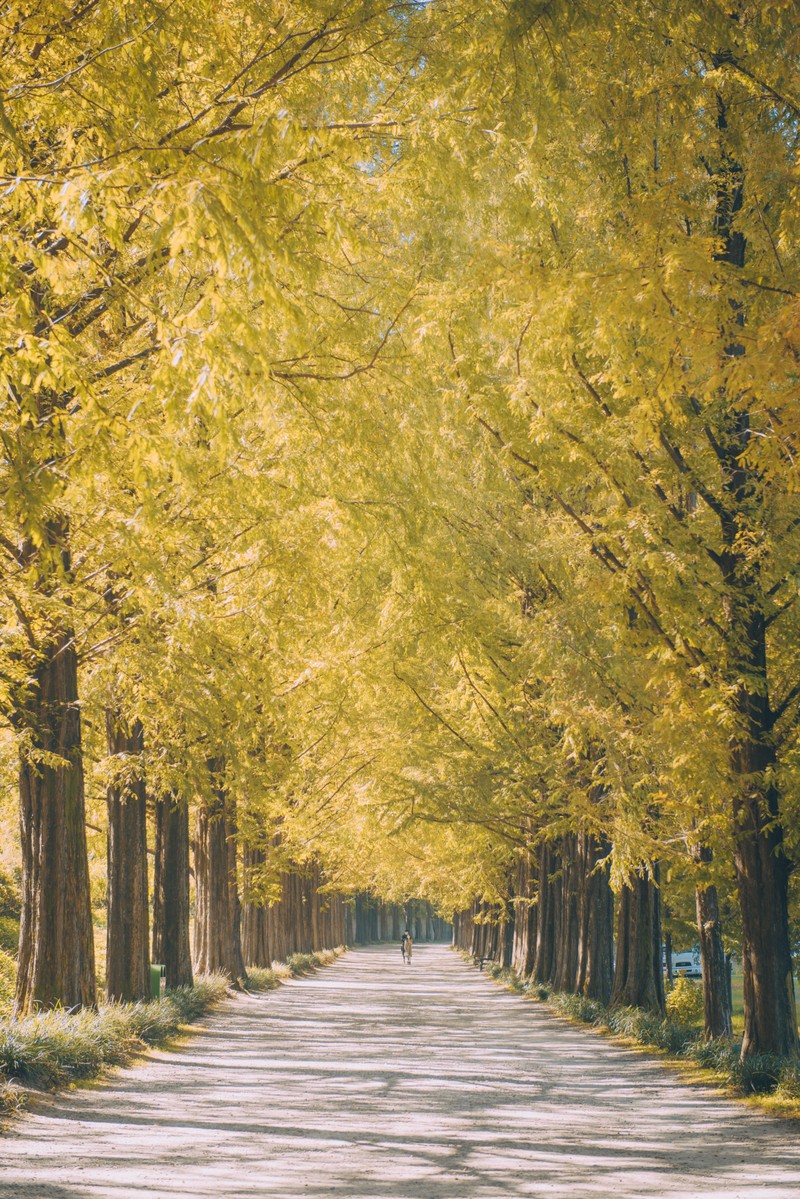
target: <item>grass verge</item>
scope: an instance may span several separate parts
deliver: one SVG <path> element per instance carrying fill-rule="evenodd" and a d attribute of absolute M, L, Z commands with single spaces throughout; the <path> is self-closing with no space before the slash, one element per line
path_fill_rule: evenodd
<path fill-rule="evenodd" d="M 756 1101 L 763 1109 L 800 1120 L 800 1062 L 769 1055 L 755 1055 L 741 1059 L 741 1038 L 704 1042 L 699 1026 L 635 1008 L 609 1008 L 588 997 L 554 992 L 544 985 L 522 979 L 513 971 L 489 962 L 483 969 L 487 976 L 519 994 L 546 1004 L 555 1013 L 570 1020 L 616 1036 L 631 1044 L 655 1051 L 672 1062 L 691 1069 L 688 1077 L 718 1086 L 730 1095 Z"/>
<path fill-rule="evenodd" d="M 329 965 L 345 952 L 345 946 L 330 950 L 315 951 L 310 953 L 297 953 L 289 956 L 285 962 L 274 962 L 270 968 L 248 967 L 248 977 L 244 990 L 251 992 L 260 992 L 274 989 L 287 979 L 309 975 L 321 967 Z"/>
<path fill-rule="evenodd" d="M 158 1000 L 128 1004 L 108 1002 L 96 1010 L 50 1010 L 17 1020 L 8 1017 L 0 1020 L 0 1118 L 9 1116 L 23 1106 L 26 1088 L 53 1090 L 76 1081 L 96 1077 L 105 1067 L 125 1064 L 148 1046 L 162 1045 L 177 1036 L 187 1026 L 220 1003 L 230 991 L 229 979 L 224 975 L 199 976 L 194 986 L 172 990 Z M 284 979 L 306 975 L 336 959 L 345 950 L 337 950 L 293 955 L 284 963 L 275 963 L 271 969 L 250 969 L 247 990 L 264 991 L 278 986 Z"/>
<path fill-rule="evenodd" d="M 40 1089 L 54 1089 L 78 1080 L 96 1076 L 104 1067 L 126 1063 L 145 1047 L 162 1044 L 174 1037 L 186 1026 L 219 1003 L 228 992 L 228 979 L 222 975 L 200 977 L 192 987 L 179 988 L 156 1000 L 131 1004 L 107 1003 L 95 1011 L 87 1009 L 75 1012 L 58 1009 L 44 1011 L 18 1020 L 9 1018 L 0 1022 L 0 1114 L 7 1114 L 20 1106 L 23 1098 L 18 1085 Z"/>

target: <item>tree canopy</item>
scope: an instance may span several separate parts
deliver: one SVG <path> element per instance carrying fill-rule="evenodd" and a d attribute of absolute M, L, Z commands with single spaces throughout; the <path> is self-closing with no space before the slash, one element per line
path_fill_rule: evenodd
<path fill-rule="evenodd" d="M 449 914 L 480 900 L 504 904 L 519 856 L 574 833 L 595 837 L 616 889 L 662 862 L 738 899 L 747 969 L 776 981 L 791 973 L 788 886 L 798 827 L 798 314 L 797 27 L 791 3 L 397 2 L 115 4 L 12 4 L 0 22 L 3 51 L 0 275 L 3 608 L 0 705 L 22 772 L 21 809 L 30 933 L 39 885 L 33 867 L 50 781 L 65 823 L 62 863 L 88 879 L 82 822 L 105 828 L 106 789 L 145 774 L 150 791 L 207 806 L 220 785 L 236 797 L 240 841 L 318 862 L 342 889 L 370 888 L 390 901 L 421 895 Z M 106 713 L 143 731 L 144 754 L 109 750 Z M 766 1015 L 755 1015 L 745 1039 L 763 1046 Z M 796 1032 L 783 1031 L 779 1051 L 796 1049 Z"/>

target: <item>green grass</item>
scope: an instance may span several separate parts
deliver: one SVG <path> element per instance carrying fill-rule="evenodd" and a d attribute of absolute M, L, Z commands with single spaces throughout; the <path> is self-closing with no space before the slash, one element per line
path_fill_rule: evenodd
<path fill-rule="evenodd" d="M 14 1000 L 17 965 L 16 961 L 10 953 L 0 949 L 0 1018 L 9 1013 Z"/>
<path fill-rule="evenodd" d="M 534 1000 L 546 1002 L 556 1013 L 570 1020 L 618 1035 L 628 1041 L 666 1054 L 677 1061 L 699 1067 L 731 1093 L 751 1097 L 768 1097 L 776 1111 L 800 1117 L 800 1063 L 770 1055 L 755 1055 L 741 1060 L 742 993 L 741 974 L 733 974 L 734 1032 L 740 1034 L 728 1040 L 704 1041 L 702 1021 L 680 1021 L 635 1008 L 609 1008 L 587 997 L 553 992 L 532 980 L 523 980 L 514 972 L 489 963 L 483 968 L 488 977 Z M 465 958 L 475 964 L 474 960 L 464 953 Z"/>
<path fill-rule="evenodd" d="M 293 954 L 284 962 L 274 962 L 270 968 L 248 967 L 247 974 L 246 990 L 255 992 L 275 989 L 284 979 L 304 976 L 312 973 L 319 968 L 330 964 L 345 951 L 344 946 L 336 949 Z"/>
<path fill-rule="evenodd" d="M 194 986 L 172 990 L 157 1000 L 131 1004 L 105 1003 L 98 1010 L 64 1011 L 56 1008 L 14 1021 L 9 1014 L 16 966 L 13 958 L 0 952 L 0 1004 L 7 988 L 7 1015 L 0 1014 L 0 1116 L 10 1114 L 24 1102 L 19 1085 L 49 1090 L 98 1075 L 105 1067 L 124 1064 L 146 1047 L 167 1043 L 195 1020 L 217 1005 L 229 993 L 229 980 L 223 974 L 197 978 Z M 274 989 L 284 979 L 306 975 L 336 959 L 345 950 L 341 949 L 293 955 L 284 963 L 274 963 L 270 969 L 250 968 L 247 990 L 260 991 Z"/>
<path fill-rule="evenodd" d="M 0 915 L 0 950 L 12 955 L 16 954 L 19 940 L 19 920 L 12 916 L 8 915 Z"/>
<path fill-rule="evenodd" d="M 221 974 L 199 978 L 193 987 L 179 988 L 159 999 L 144 1003 L 127 1004 L 109 1003 L 95 1011 L 86 1009 L 74 1013 L 58 1009 L 45 1011 L 17 1020 L 9 1018 L 0 1023 L 0 1078 L 6 1084 L 13 1081 L 40 1088 L 52 1089 L 76 1080 L 96 1076 L 104 1066 L 123 1064 L 147 1045 L 162 1044 L 179 1033 L 182 1028 L 215 1006 L 228 993 L 228 979 Z"/>
<path fill-rule="evenodd" d="M 732 1020 L 734 1033 L 739 1036 L 743 1034 L 744 1024 L 743 983 L 743 977 L 741 971 L 737 971 L 732 974 Z"/>

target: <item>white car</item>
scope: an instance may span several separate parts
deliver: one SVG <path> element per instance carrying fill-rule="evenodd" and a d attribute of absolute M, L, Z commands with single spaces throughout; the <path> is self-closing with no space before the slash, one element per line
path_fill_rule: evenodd
<path fill-rule="evenodd" d="M 697 951 L 691 951 L 687 952 L 672 953 L 672 970 L 673 976 L 681 976 L 698 979 L 702 977 L 702 972 L 700 956 Z"/>

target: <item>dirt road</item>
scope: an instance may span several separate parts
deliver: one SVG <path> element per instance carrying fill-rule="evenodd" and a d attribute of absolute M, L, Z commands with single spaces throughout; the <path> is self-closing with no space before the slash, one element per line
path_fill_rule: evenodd
<path fill-rule="evenodd" d="M 177 1053 L 162 1052 L 94 1087 L 46 1101 L 0 1138 L 0 1198 L 5 1199 L 218 1199 L 332 1199 L 513 1199 L 529 1195 L 572 1199 L 715 1196 L 726 1199 L 796 1199 L 800 1192 L 800 1131 L 795 1124 L 777 1123 L 677 1080 L 659 1064 L 559 1021 L 492 984 L 445 947 L 417 946 L 412 964 L 404 968 L 395 948 L 355 950 L 328 969 L 263 996 L 244 996 L 228 1002 Z"/>

